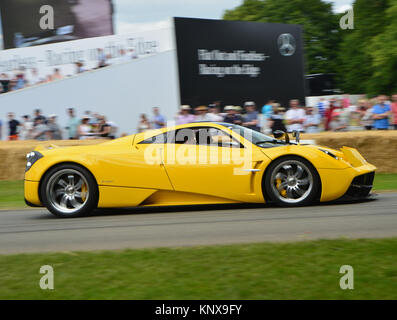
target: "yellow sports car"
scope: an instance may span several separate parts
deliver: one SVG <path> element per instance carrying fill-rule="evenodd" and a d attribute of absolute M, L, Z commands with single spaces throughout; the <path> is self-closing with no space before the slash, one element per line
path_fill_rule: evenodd
<path fill-rule="evenodd" d="M 344 147 L 337 151 L 326 147 L 300 144 L 298 133 L 294 142 L 290 142 L 288 135 L 281 131 L 274 134 L 275 138 L 237 125 L 217 122 L 198 122 L 145 132 L 91 146 L 37 148 L 27 155 L 25 179 L 25 201 L 32 206 L 43 206 L 56 215 L 62 217 L 76 217 L 90 213 L 94 208 L 235 203 L 262 203 L 267 202 L 285 206 L 305 205 L 317 201 L 325 202 L 337 199 L 347 194 L 351 196 L 366 197 L 371 189 L 376 167 L 368 163 L 355 149 Z"/>

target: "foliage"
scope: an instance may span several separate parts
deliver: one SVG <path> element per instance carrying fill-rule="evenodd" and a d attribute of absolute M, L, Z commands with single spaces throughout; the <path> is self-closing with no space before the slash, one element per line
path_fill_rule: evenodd
<path fill-rule="evenodd" d="M 355 0 L 353 5 L 354 13 L 354 30 L 340 30 L 339 21 L 344 14 L 337 14 L 333 12 L 331 3 L 320 0 L 245 0 L 240 6 L 225 12 L 224 19 L 250 21 L 299 24 L 303 26 L 304 34 L 306 73 L 336 73 L 338 85 L 343 91 L 353 94 L 367 93 L 372 96 L 383 93 L 390 94 L 397 91 L 397 0 Z"/>

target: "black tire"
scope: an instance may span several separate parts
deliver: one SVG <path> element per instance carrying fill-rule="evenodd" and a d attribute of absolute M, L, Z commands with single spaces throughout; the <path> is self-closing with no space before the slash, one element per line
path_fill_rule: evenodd
<path fill-rule="evenodd" d="M 265 192 L 264 197 L 272 203 L 281 206 L 291 207 L 308 205 L 316 201 L 321 191 L 321 181 L 317 171 L 311 163 L 305 159 L 297 156 L 286 156 L 275 160 L 275 161 L 270 164 L 266 171 L 263 181 L 263 189 Z M 305 183 L 309 180 L 309 184 Z M 292 169 L 288 168 L 289 165 Z M 291 174 L 295 171 L 295 174 Z"/>
<path fill-rule="evenodd" d="M 71 218 L 84 216 L 89 214 L 97 207 L 99 196 L 98 186 L 94 177 L 88 170 L 76 164 L 68 163 L 64 163 L 56 166 L 50 169 L 43 177 L 40 186 L 40 194 L 43 205 L 53 214 L 59 217 L 66 218 Z M 78 188 L 81 179 L 80 193 Z M 63 183 L 68 181 L 66 187 Z M 75 181 L 76 177 L 79 180 Z M 63 180 L 61 185 L 60 180 Z"/>

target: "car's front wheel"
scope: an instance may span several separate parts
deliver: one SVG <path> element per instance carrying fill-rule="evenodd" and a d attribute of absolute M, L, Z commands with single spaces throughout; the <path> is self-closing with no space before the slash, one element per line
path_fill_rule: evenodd
<path fill-rule="evenodd" d="M 42 202 L 50 212 L 59 217 L 77 217 L 85 215 L 89 213 L 97 206 L 99 193 L 97 184 L 91 173 L 86 169 L 74 164 L 62 164 L 51 169 L 46 173 L 42 181 L 40 190 Z"/>
<path fill-rule="evenodd" d="M 312 203 L 318 195 L 321 187 L 320 179 L 316 170 L 310 162 L 302 158 L 294 156 L 287 156 L 279 159 L 270 164 L 269 168 L 267 169 L 264 181 L 267 198 L 277 205 L 288 206 L 299 206 Z"/>

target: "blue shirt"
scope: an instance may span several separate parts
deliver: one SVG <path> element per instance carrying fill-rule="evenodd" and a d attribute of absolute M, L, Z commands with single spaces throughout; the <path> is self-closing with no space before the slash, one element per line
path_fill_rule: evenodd
<path fill-rule="evenodd" d="M 265 118 L 270 118 L 273 113 L 272 109 L 272 105 L 264 105 L 262 108 L 262 114 L 263 114 L 267 117 Z"/>
<path fill-rule="evenodd" d="M 325 115 L 325 106 L 324 102 L 320 101 L 317 105 L 318 110 L 320 115 L 322 116 L 320 117 L 324 117 Z"/>
<path fill-rule="evenodd" d="M 389 127 L 389 121 L 388 116 L 387 118 L 379 119 L 375 119 L 374 122 L 374 127 L 377 129 L 388 129 Z M 391 109 L 389 105 L 385 104 L 383 106 L 379 104 L 378 104 L 373 107 L 373 114 L 382 114 L 391 111 Z"/>
<path fill-rule="evenodd" d="M 166 120 L 165 117 L 160 114 L 156 115 L 155 115 L 153 119 L 153 125 L 155 129 L 158 129 L 164 127 L 165 125 Z M 164 124 L 163 126 L 160 125 L 155 122 L 160 122 Z"/>

